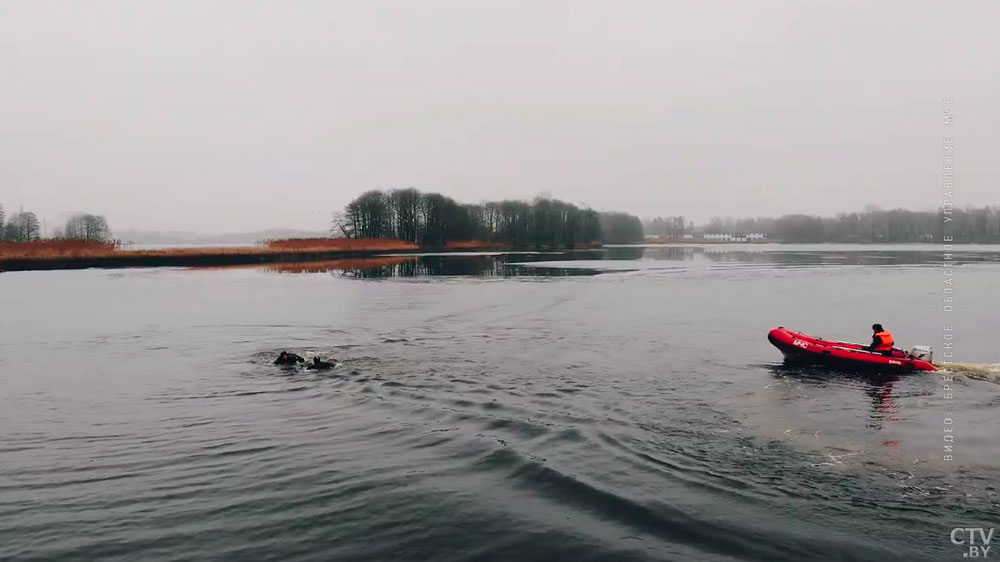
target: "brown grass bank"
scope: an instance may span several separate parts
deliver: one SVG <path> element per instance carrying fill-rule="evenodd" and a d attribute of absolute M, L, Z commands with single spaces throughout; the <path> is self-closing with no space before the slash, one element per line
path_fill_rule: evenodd
<path fill-rule="evenodd" d="M 255 245 L 228 247 L 187 247 L 144 249 L 130 249 L 115 242 L 104 242 L 60 239 L 28 242 L 0 242 L 0 271 L 63 269 L 138 267 L 193 267 L 222 266 L 370 258 L 386 252 L 416 253 L 422 251 L 447 251 L 498 248 L 475 241 L 452 243 L 443 248 L 423 248 L 407 241 L 387 239 L 288 239 L 263 241 Z"/>
<path fill-rule="evenodd" d="M 111 241 L 107 242 L 64 239 L 50 239 L 28 242 L 0 242 L 0 260 L 9 259 L 53 259 L 95 257 L 111 255 L 118 251 L 119 243 Z"/>

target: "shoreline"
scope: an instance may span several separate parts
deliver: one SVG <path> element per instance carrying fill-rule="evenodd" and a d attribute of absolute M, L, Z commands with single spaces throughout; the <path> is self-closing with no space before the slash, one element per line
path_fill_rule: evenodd
<path fill-rule="evenodd" d="M 208 267 L 303 263 L 351 259 L 364 259 L 395 256 L 418 256 L 426 254 L 443 254 L 460 255 L 464 253 L 502 252 L 575 251 L 628 247 L 644 248 L 669 247 L 752 247 L 796 245 L 775 241 L 749 243 L 713 242 L 693 242 L 613 244 L 577 246 L 561 245 L 515 246 L 462 242 L 440 246 L 418 247 L 386 241 L 386 244 L 333 248 L 288 246 L 271 248 L 258 246 L 176 247 L 152 250 L 116 250 L 105 254 L 77 255 L 25 255 L 5 257 L 0 253 L 0 272 L 70 270 L 97 268 L 102 269 L 173 267 Z M 857 246 L 925 246 L 931 249 L 940 245 L 933 243 L 861 243 Z M 969 247 L 984 246 L 979 244 L 962 244 Z M 818 245 L 842 243 L 814 243 Z"/>
<path fill-rule="evenodd" d="M 499 251 L 504 252 L 581 249 L 566 246 L 518 247 L 485 244 L 487 245 L 453 245 L 442 247 L 398 248 L 383 248 L 348 250 L 343 249 L 315 250 L 264 249 L 250 246 L 238 248 L 205 248 L 193 253 L 191 248 L 181 247 L 153 252 L 143 251 L 122 251 L 106 255 L 90 256 L 55 256 L 0 258 L 0 272 L 68 270 L 75 270 L 96 268 L 111 269 L 154 267 L 207 267 L 315 262 L 346 259 L 360 259 L 387 256 L 416 256 L 429 253 L 456 254 L 467 252 Z"/>

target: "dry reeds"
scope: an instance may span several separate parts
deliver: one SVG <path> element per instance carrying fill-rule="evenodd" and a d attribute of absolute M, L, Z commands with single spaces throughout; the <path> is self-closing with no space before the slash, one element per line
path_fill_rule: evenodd
<path fill-rule="evenodd" d="M 50 239 L 27 242 L 0 242 L 0 262 L 7 260 L 22 260 L 42 262 L 51 262 L 109 258 L 152 258 L 160 260 L 172 258 L 211 259 L 215 257 L 230 260 L 235 256 L 294 256 L 306 254 L 366 253 L 421 250 L 420 246 L 410 242 L 392 239 L 360 239 L 304 238 L 261 241 L 258 245 L 236 246 L 177 247 L 150 249 L 128 249 L 116 241 L 91 241 L 72 239 Z M 496 247 L 479 241 L 447 242 L 445 249 L 468 249 Z"/>
<path fill-rule="evenodd" d="M 263 242 L 263 248 L 285 252 L 352 251 L 386 251 L 413 250 L 420 249 L 418 245 L 413 243 L 394 239 L 377 239 L 365 238 L 361 239 L 347 238 L 301 238 L 299 239 L 290 239 L 268 240 Z"/>
<path fill-rule="evenodd" d="M 46 239 L 42 240 L 23 242 L 0 242 L 0 259 L 44 259 L 83 258 L 103 257 L 114 254 L 119 249 L 119 243 L 115 241 L 93 241 L 74 239 Z"/>

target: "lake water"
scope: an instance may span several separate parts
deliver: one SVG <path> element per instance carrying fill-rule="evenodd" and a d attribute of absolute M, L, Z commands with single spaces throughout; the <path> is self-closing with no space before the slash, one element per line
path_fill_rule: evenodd
<path fill-rule="evenodd" d="M 940 360 L 948 342 L 957 362 L 998 364 L 1000 247 L 959 247 L 953 267 L 943 267 L 940 246 L 715 246 L 614 248 L 593 252 L 395 257 L 386 260 L 222 269 L 147 269 L 1 273 L 0 284 L 0 560 L 30 561 L 594 560 L 789 561 L 816 560 L 961 560 L 965 549 L 949 540 L 953 527 L 1000 527 L 1000 385 L 986 377 L 958 375 L 953 383 L 934 373 L 872 378 L 784 365 L 765 334 L 778 324 L 835 340 L 867 341 L 873 321 L 892 329 L 900 346 L 933 345 Z M 283 349 L 341 360 L 334 371 L 313 373 L 270 364 Z M 953 279 L 953 310 L 945 311 L 945 279 Z"/>

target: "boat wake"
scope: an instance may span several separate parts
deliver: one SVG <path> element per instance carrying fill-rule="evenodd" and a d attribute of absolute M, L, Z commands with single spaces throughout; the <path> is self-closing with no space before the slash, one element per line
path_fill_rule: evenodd
<path fill-rule="evenodd" d="M 1000 384 L 1000 363 L 967 363 L 941 362 L 934 365 L 942 372 L 961 375 L 974 380 L 980 380 Z"/>

